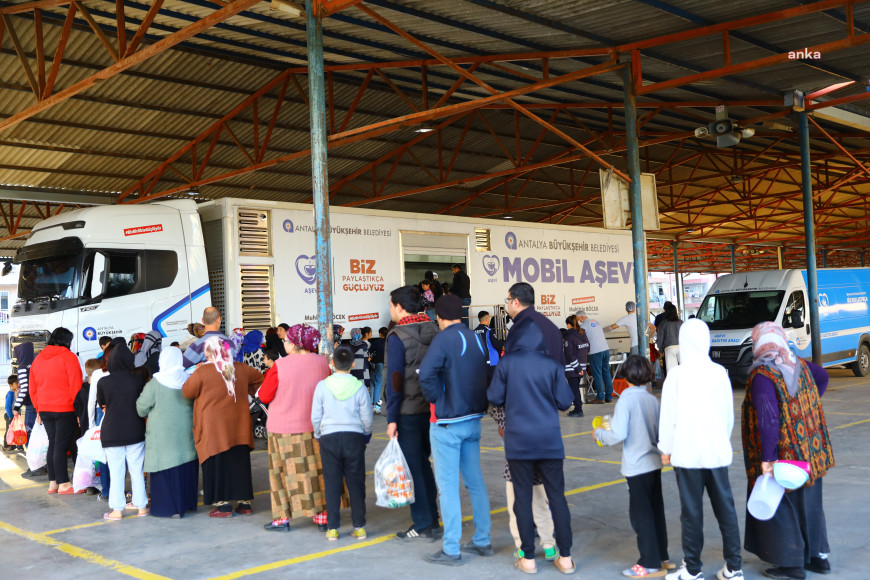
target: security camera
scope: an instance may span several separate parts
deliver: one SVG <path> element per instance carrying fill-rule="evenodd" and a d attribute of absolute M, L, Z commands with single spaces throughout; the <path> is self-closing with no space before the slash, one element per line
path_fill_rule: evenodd
<path fill-rule="evenodd" d="M 695 129 L 694 134 L 696 138 L 703 138 L 708 136 L 709 135 L 709 131 L 707 127 L 699 127 Z"/>

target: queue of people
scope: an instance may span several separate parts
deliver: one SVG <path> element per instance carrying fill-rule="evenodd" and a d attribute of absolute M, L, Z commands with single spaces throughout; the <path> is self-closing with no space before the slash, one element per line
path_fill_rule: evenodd
<path fill-rule="evenodd" d="M 396 438 L 413 478 L 416 500 L 410 507 L 411 526 L 395 534 L 400 541 L 441 540 L 441 549 L 425 558 L 434 565 L 461 566 L 465 555 L 492 557 L 490 499 L 480 461 L 481 420 L 490 412 L 504 441 L 506 490 L 516 570 L 536 574 L 536 533 L 545 558 L 562 574 L 575 573 L 570 509 L 565 496 L 565 450 L 558 413 L 583 416 L 578 377 L 592 373 L 600 405 L 614 396 L 602 326 L 582 310 L 567 319 L 564 334 L 535 308 L 535 288 L 523 282 L 509 288 L 505 307 L 514 324 L 503 345 L 488 333 L 488 313 L 481 313 L 474 332 L 467 325 L 467 298 L 447 293 L 434 300 L 434 325 L 419 286 L 404 286 L 390 292 L 391 330 L 382 329 L 380 343 L 371 340 L 371 329 L 352 329 L 350 345 L 338 345 L 331 361 L 319 353 L 322 336 L 317 329 L 303 324 L 281 326 L 272 333 L 222 334 L 220 311 L 210 306 L 183 352 L 175 346 L 162 347 L 160 336 L 144 335 L 135 354 L 123 339 L 106 340 L 102 359 L 85 363 L 91 380 L 84 390 L 79 362 L 69 348 L 73 335 L 58 327 L 40 354 L 21 344 L 16 394 L 6 399 L 22 410 L 32 405 L 49 438 L 48 494 L 73 495 L 66 456 L 75 430 L 99 424 L 106 462 L 101 494 L 110 504 L 105 520 L 121 520 L 128 509 L 140 516 L 182 516 L 196 509 L 201 475 L 203 500 L 214 519 L 253 514 L 251 455 L 254 443 L 247 397 L 256 395 L 269 406 L 268 437 L 271 519 L 263 525 L 267 531 L 289 532 L 299 518 L 311 518 L 331 542 L 340 538 L 340 509 L 351 507 L 352 539 L 366 539 L 365 452 L 372 435 L 372 414 L 379 406 L 378 374 L 384 389 L 388 438 Z M 716 574 L 719 580 L 743 578 L 740 533 L 728 471 L 732 459 L 733 395 L 726 371 L 709 359 L 709 331 L 705 323 L 695 318 L 666 331 L 678 335 L 679 358 L 670 358 L 660 403 L 652 393 L 653 371 L 648 359 L 632 354 L 617 375 L 626 381 L 610 423 L 593 431 L 600 444 L 622 444 L 621 471 L 629 486 L 629 522 L 637 535 L 639 559 L 621 573 L 626 577 L 667 576 L 668 580 L 702 580 L 703 496 L 707 492 L 722 535 L 724 565 Z M 825 370 L 793 356 L 781 327 L 766 321 L 753 329 L 753 368 L 742 409 L 743 448 L 749 490 L 760 477 L 771 477 L 776 460 L 806 461 L 811 468 L 807 485 L 786 494 L 771 520 L 759 520 L 747 511 L 744 547 L 774 566 L 764 571 L 766 577 L 803 580 L 806 571 L 825 573 L 831 571 L 821 482 L 835 461 L 821 403 L 828 379 Z M 673 466 L 680 499 L 682 566 L 670 562 L 662 484 L 663 466 Z M 471 540 L 463 543 L 460 480 L 470 494 L 474 528 Z M 76 418 L 76 397 L 86 406 Z M 383 357 L 372 365 L 372 349 Z M 124 494 L 128 476 L 133 494 Z"/>

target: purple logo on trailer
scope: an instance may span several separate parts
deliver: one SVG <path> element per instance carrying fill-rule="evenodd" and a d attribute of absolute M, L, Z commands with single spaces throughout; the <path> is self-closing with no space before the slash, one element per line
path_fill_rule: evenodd
<path fill-rule="evenodd" d="M 514 233 L 510 231 L 506 233 L 505 239 L 505 243 L 508 249 L 515 250 L 517 249 L 517 239 Z"/>
<path fill-rule="evenodd" d="M 291 219 L 285 219 L 283 223 L 283 228 L 285 232 L 289 233 L 293 233 L 294 231 L 294 225 Z"/>
<path fill-rule="evenodd" d="M 498 257 L 494 255 L 484 255 L 482 258 L 482 263 L 484 270 L 488 276 L 494 276 L 498 271 L 500 266 L 500 262 Z"/>
<path fill-rule="evenodd" d="M 313 285 L 316 278 L 316 270 L 315 255 L 309 256 L 305 255 L 301 255 L 297 257 L 295 264 L 297 273 L 304 282 L 309 285 Z"/>

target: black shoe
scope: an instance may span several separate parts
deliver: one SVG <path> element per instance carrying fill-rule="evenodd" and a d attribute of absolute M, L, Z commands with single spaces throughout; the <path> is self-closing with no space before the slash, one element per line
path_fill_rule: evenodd
<path fill-rule="evenodd" d="M 328 525 L 326 524 L 318 524 L 319 531 L 322 532 L 327 532 L 328 530 Z"/>
<path fill-rule="evenodd" d="M 417 540 L 417 539 L 431 542 L 435 540 L 431 526 L 421 530 L 416 530 L 413 525 L 406 531 L 401 531 L 396 533 L 396 538 L 403 540 Z"/>
<path fill-rule="evenodd" d="M 468 542 L 460 545 L 460 551 L 486 557 L 495 555 L 491 545 L 489 544 L 482 546 L 477 545 L 472 542 Z"/>
<path fill-rule="evenodd" d="M 425 556 L 425 560 L 431 563 L 439 564 L 447 566 L 460 566 L 465 564 L 460 555 L 453 556 L 445 554 L 442 550 L 440 550 L 434 554 Z"/>
<path fill-rule="evenodd" d="M 573 410 L 568 413 L 567 414 L 568 417 L 584 417 L 584 413 L 583 413 L 582 409 L 580 410 Z"/>
<path fill-rule="evenodd" d="M 815 573 L 820 574 L 831 574 L 831 567 L 829 561 L 825 559 L 816 556 L 810 558 L 810 562 L 807 564 L 805 564 L 805 570 Z"/>
<path fill-rule="evenodd" d="M 605 401 L 603 402 L 607 403 L 611 403 L 612 401 L 612 399 L 605 399 Z"/>
<path fill-rule="evenodd" d="M 442 526 L 436 524 L 432 524 L 431 529 L 433 538 L 436 540 L 443 538 L 444 530 Z M 437 517 L 435 521 L 440 521 Z"/>
<path fill-rule="evenodd" d="M 764 570 L 763 575 L 766 577 L 778 580 L 805 580 L 806 575 L 803 568 L 799 567 L 777 567 Z"/>
<path fill-rule="evenodd" d="M 290 527 L 289 522 L 285 522 L 277 525 L 274 521 L 264 524 L 264 529 L 268 531 L 283 532 L 290 532 Z"/>

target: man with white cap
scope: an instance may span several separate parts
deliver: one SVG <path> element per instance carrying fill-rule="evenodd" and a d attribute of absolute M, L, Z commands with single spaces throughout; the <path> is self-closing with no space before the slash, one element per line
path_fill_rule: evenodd
<path fill-rule="evenodd" d="M 630 355 L 638 355 L 638 335 L 636 309 L 636 304 L 632 300 L 625 303 L 625 309 L 627 314 L 619 319 L 613 324 L 603 329 L 609 331 L 614 330 L 620 326 L 625 326 L 629 334 L 631 344 L 630 349 Z"/>
<path fill-rule="evenodd" d="M 601 404 L 611 402 L 613 389 L 609 363 L 610 357 L 610 351 L 604 334 L 604 330 L 599 322 L 588 317 L 584 309 L 579 309 L 576 313 L 578 323 L 586 334 L 590 344 L 587 368 L 592 375 L 593 383 L 598 397 L 587 404 Z"/>

